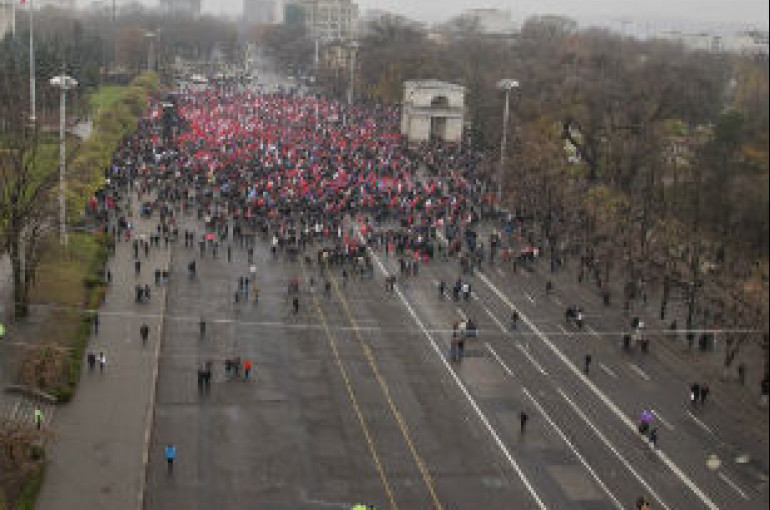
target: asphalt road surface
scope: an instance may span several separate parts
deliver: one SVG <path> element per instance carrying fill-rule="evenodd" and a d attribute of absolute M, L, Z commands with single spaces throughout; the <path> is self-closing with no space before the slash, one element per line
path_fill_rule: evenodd
<path fill-rule="evenodd" d="M 735 442 L 717 412 L 688 406 L 688 379 L 649 357 L 626 355 L 604 332 L 622 331 L 625 319 L 595 307 L 603 314 L 586 312 L 586 327 L 581 332 L 564 323 L 565 292 L 546 297 L 543 282 L 536 274 L 487 266 L 469 280 L 473 297 L 465 303 L 438 297 L 437 281 L 454 282 L 460 270 L 456 261 L 435 261 L 421 266 L 419 277 L 400 280 L 395 293 L 386 292 L 383 273 L 398 273 L 397 260 L 374 251 L 375 279 L 352 276 L 345 282 L 338 267 L 328 273 L 332 289 L 325 293 L 311 246 L 312 264 L 272 257 L 267 243 L 257 239 L 255 258 L 259 302 L 233 302 L 239 276 L 249 276 L 246 249 L 233 245 L 231 262 L 222 246 L 216 258 L 179 244 L 174 249 L 159 373 L 145 505 L 149 509 L 343 509 L 359 502 L 392 509 L 632 509 L 641 494 L 657 509 L 759 509 L 768 507 L 766 470 L 734 461 L 748 447 Z M 471 317 L 479 324 L 479 338 L 468 341 L 462 364 L 447 361 L 452 322 Z M 638 416 L 645 408 L 655 411 L 660 448 L 652 449 L 635 430 Z M 249 380 L 225 374 L 224 360 L 238 356 L 255 364 Z M 210 393 L 199 392 L 196 369 L 207 360 L 213 361 L 214 371 Z M 295 276 L 301 280 L 299 313 L 295 314 L 286 287 Z M 172 442 L 179 450 L 173 474 L 168 474 L 162 448 Z M 198 276 L 193 281 L 185 275 L 188 261 L 197 260 Z M 511 331 L 509 318 L 514 308 L 522 315 L 518 328 Z M 589 374 L 583 373 L 585 353 L 593 357 Z M 208 322 L 205 336 L 198 333 L 200 316 Z M 525 433 L 521 431 L 520 412 L 529 415 Z"/>

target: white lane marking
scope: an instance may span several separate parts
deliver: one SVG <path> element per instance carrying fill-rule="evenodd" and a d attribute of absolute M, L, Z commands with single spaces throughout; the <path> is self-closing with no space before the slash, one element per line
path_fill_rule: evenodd
<path fill-rule="evenodd" d="M 463 310 L 459 307 L 457 307 L 457 311 L 458 313 L 464 321 L 468 321 L 468 317 Z"/>
<path fill-rule="evenodd" d="M 718 474 L 719 477 L 735 491 L 745 500 L 749 500 L 750 498 L 737 484 L 730 479 L 721 471 Z"/>
<path fill-rule="evenodd" d="M 646 374 L 639 366 L 634 363 L 628 363 L 629 367 L 634 371 L 643 379 L 648 382 L 650 379 L 649 375 Z"/>
<path fill-rule="evenodd" d="M 535 304 L 535 301 L 533 297 L 528 293 L 524 292 L 525 297 L 533 304 Z"/>
<path fill-rule="evenodd" d="M 572 337 L 572 333 L 567 331 L 565 327 L 563 325 L 559 324 L 558 326 L 562 333 L 568 337 Z"/>
<path fill-rule="evenodd" d="M 609 375 L 614 378 L 618 378 L 617 374 L 608 367 L 603 363 L 599 361 L 599 365 L 602 370 Z"/>
<path fill-rule="evenodd" d="M 587 330 L 595 337 L 597 338 L 601 338 L 599 334 L 590 326 L 587 326 Z"/>
<path fill-rule="evenodd" d="M 517 348 L 527 357 L 530 362 L 538 371 L 547 376 L 548 374 L 538 362 L 534 358 L 528 350 L 526 349 L 520 344 L 516 344 Z"/>
<path fill-rule="evenodd" d="M 455 371 L 449 364 L 444 354 L 424 325 L 398 286 L 397 284 L 394 290 L 406 308 L 413 319 L 429 342 L 436 355 L 469 403 L 479 419 L 493 439 L 493 440 L 516 473 L 540 509 L 547 510 L 546 506 L 536 491 L 534 487 L 492 425 Z M 383 274 L 387 273 L 379 257 L 369 248 L 369 252 Z M 359 238 L 362 238 L 359 231 Z"/>
<path fill-rule="evenodd" d="M 687 413 L 694 422 L 710 434 L 714 434 L 712 430 L 703 422 L 694 415 L 691 411 L 687 410 Z"/>
<path fill-rule="evenodd" d="M 667 421 L 664 418 L 660 413 L 659 411 L 653 409 L 652 412 L 664 426 L 670 430 L 674 430 L 674 427 Z"/>
<path fill-rule="evenodd" d="M 546 411 L 523 385 L 522 390 L 546 420 L 554 429 L 556 432 L 572 451 L 591 475 L 610 498 L 618 510 L 623 510 L 623 506 L 612 493 L 609 489 L 598 476 L 591 466 L 570 441 L 560 428 L 556 425 Z M 509 376 L 515 377 L 512 371 L 492 347 L 492 346 L 485 342 L 487 348 Z"/>
<path fill-rule="evenodd" d="M 482 306 L 486 312 L 490 317 L 493 320 L 503 333 L 507 333 L 508 332 L 504 325 L 501 322 L 486 306 Z"/>
<path fill-rule="evenodd" d="M 518 311 L 521 319 L 543 342 L 562 363 L 573 372 L 573 374 L 583 382 L 627 428 L 637 434 L 637 424 L 625 415 L 621 409 L 598 388 L 595 383 L 591 380 L 545 336 L 529 318 L 522 314 L 517 308 L 486 276 L 483 272 L 479 271 L 478 275 L 491 290 L 512 310 Z M 660 449 L 655 449 L 655 453 L 666 465 L 700 500 L 709 510 L 719 510 L 718 506 Z"/>
<path fill-rule="evenodd" d="M 564 392 L 561 388 L 557 388 L 558 391 L 571 407 L 594 432 L 598 436 L 608 449 L 610 449 L 621 462 L 636 478 L 645 488 L 660 504 L 664 509 L 670 509 L 661 498 L 647 482 L 633 467 L 602 433 L 597 428 L 583 412 Z"/>
<path fill-rule="evenodd" d="M 476 293 L 472 292 L 470 293 L 472 294 L 470 294 L 473 299 L 478 301 L 479 299 L 478 295 Z"/>

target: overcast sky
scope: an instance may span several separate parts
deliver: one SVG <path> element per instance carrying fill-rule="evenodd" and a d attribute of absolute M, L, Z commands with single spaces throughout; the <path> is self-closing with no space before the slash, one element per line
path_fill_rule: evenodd
<path fill-rule="evenodd" d="M 387 10 L 426 22 L 443 21 L 466 9 L 491 7 L 510 10 L 517 21 L 534 14 L 564 14 L 583 23 L 619 24 L 621 19 L 638 22 L 657 22 L 656 24 L 670 24 L 674 26 L 732 24 L 748 25 L 758 27 L 767 27 L 770 14 L 767 0 L 519 0 L 515 1 L 507 0 L 356 0 L 361 10 L 375 8 Z M 243 0 L 203 0 L 203 10 L 214 14 L 241 15 Z"/>

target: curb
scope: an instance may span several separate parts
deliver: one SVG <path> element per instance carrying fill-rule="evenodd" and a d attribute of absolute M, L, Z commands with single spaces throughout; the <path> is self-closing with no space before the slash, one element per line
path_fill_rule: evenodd
<path fill-rule="evenodd" d="M 145 489 L 147 484 L 149 457 L 149 452 L 152 436 L 152 426 L 154 422 L 155 405 L 158 383 L 159 361 L 160 351 L 162 343 L 165 320 L 165 311 L 167 307 L 168 295 L 168 287 L 163 287 L 163 303 L 161 309 L 160 323 L 158 327 L 158 341 L 157 341 L 154 355 L 155 363 L 153 369 L 151 385 L 152 390 L 150 396 L 149 405 L 146 419 L 144 435 L 142 461 L 142 473 L 139 480 L 139 485 L 137 499 L 137 510 L 143 510 L 145 499 Z M 169 246 L 168 270 L 170 275 L 172 274 L 172 266 L 174 245 Z"/>
<path fill-rule="evenodd" d="M 50 394 L 29 386 L 12 384 L 5 387 L 5 392 L 11 394 L 16 394 L 28 397 L 33 397 L 53 405 L 59 403 L 57 397 Z"/>

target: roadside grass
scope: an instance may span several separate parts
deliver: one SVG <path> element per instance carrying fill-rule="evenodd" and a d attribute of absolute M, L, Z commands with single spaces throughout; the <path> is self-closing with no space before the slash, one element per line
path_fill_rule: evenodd
<path fill-rule="evenodd" d="M 61 402 L 69 401 L 79 380 L 83 356 L 90 334 L 95 311 L 101 303 L 105 290 L 102 281 L 102 270 L 107 258 L 106 237 L 87 233 L 74 232 L 69 235 L 69 243 L 66 249 L 55 243 L 45 253 L 38 270 L 39 281 L 46 283 L 36 285 L 31 292 L 31 303 L 48 307 L 47 319 L 40 326 L 40 335 L 48 346 L 54 345 L 64 359 L 57 360 L 65 365 L 61 374 L 52 374 L 52 378 L 45 381 L 48 387 L 40 389 L 53 393 Z"/>
<path fill-rule="evenodd" d="M 17 500 L 14 506 L 14 510 L 34 510 L 39 492 L 45 477 L 46 463 L 41 460 L 35 467 L 30 475 L 26 479 L 22 487 Z"/>
<path fill-rule="evenodd" d="M 109 108 L 121 99 L 127 87 L 119 85 L 103 85 L 94 91 L 89 97 L 89 102 L 91 113 L 97 113 L 102 109 Z"/>

